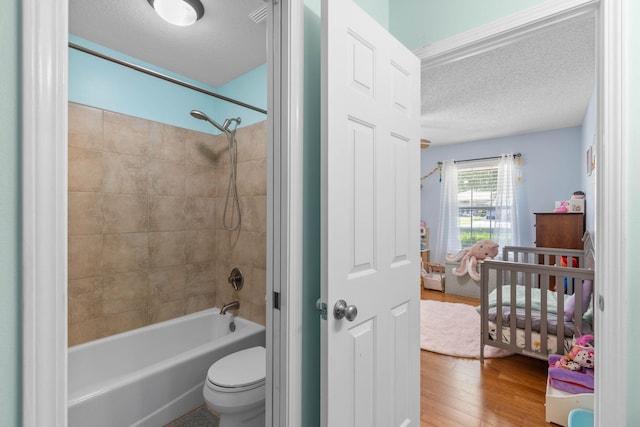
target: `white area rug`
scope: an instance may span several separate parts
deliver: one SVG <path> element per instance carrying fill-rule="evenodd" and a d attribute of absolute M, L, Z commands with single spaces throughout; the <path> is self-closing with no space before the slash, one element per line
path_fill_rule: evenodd
<path fill-rule="evenodd" d="M 473 306 L 459 303 L 451 303 L 428 300 L 421 300 L 421 349 L 452 356 L 471 358 L 480 358 L 480 315 Z M 485 358 L 504 357 L 513 354 L 504 350 L 489 346 L 485 346 Z"/>

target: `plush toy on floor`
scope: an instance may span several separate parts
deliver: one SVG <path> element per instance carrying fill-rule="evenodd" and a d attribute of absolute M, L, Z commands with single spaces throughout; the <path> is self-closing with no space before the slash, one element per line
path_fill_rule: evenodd
<path fill-rule="evenodd" d="M 582 371 L 585 369 L 594 369 L 594 355 L 595 353 L 593 345 L 593 335 L 584 335 L 577 338 L 571 350 L 565 355 L 555 362 L 554 367 L 558 368 L 562 368 L 575 371 Z"/>
<path fill-rule="evenodd" d="M 478 261 L 494 258 L 498 253 L 499 244 L 491 240 L 485 239 L 477 242 L 469 248 L 463 249 L 454 255 L 448 254 L 447 257 L 447 261 L 454 262 L 460 261 L 460 266 L 452 270 L 453 274 L 457 276 L 463 276 L 467 273 L 474 281 L 479 282 L 481 277 L 476 268 Z"/>

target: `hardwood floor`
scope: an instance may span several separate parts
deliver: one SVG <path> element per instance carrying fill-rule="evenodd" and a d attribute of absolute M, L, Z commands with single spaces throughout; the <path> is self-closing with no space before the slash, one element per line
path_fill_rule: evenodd
<path fill-rule="evenodd" d="M 452 357 L 422 350 L 421 355 L 421 426 L 467 426 L 554 426 L 545 422 L 545 397 L 547 366 L 545 361 L 517 355 L 502 358 L 486 359 L 483 366 L 478 360 Z M 422 298 L 449 302 L 466 303 L 476 306 L 479 300 L 422 289 Z"/>

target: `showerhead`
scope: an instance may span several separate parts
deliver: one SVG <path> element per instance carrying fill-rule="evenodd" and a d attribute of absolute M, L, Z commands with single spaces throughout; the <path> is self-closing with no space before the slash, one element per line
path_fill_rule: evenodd
<path fill-rule="evenodd" d="M 191 116 L 197 119 L 207 121 L 219 130 L 224 133 L 228 133 L 228 126 L 226 122 L 229 120 L 225 121 L 225 126 L 223 126 L 216 122 L 210 118 L 204 113 L 198 110 L 191 110 L 190 115 L 191 113 Z"/>
<path fill-rule="evenodd" d="M 209 119 L 207 115 L 202 112 L 198 110 L 191 110 L 190 114 L 193 117 L 200 120 L 209 121 Z"/>

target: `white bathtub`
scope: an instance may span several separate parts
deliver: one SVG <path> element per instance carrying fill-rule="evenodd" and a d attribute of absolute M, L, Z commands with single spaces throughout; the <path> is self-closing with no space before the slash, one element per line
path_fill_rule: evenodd
<path fill-rule="evenodd" d="M 145 426 L 154 427 L 162 426 L 203 403 L 202 389 L 208 368 L 213 362 L 234 351 L 258 345 L 265 345 L 265 330 L 263 326 L 241 318 L 235 318 L 236 332 L 229 332 L 230 315 L 219 315 L 219 309 L 211 309 L 69 348 L 68 355 L 69 388 L 68 415 L 70 427 L 90 426 L 95 427 Z"/>

